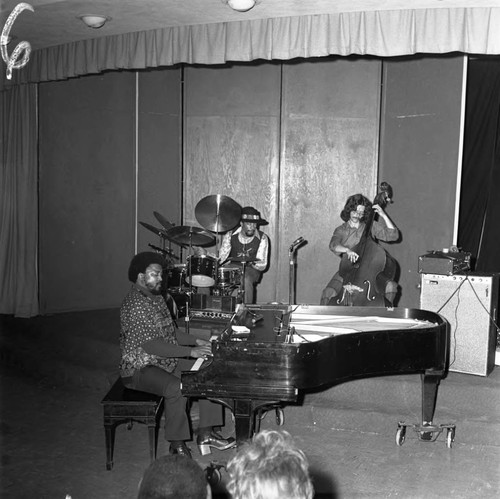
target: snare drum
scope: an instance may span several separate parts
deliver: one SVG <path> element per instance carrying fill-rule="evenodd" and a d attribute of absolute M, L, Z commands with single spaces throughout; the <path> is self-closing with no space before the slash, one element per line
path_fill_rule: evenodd
<path fill-rule="evenodd" d="M 223 266 L 218 268 L 218 284 L 221 288 L 232 286 L 238 286 L 240 283 L 241 269 L 237 266 L 226 265 L 228 266 Z"/>
<path fill-rule="evenodd" d="M 187 266 L 188 268 L 186 281 L 196 287 L 210 287 L 214 285 L 216 278 L 217 260 L 214 258 L 207 255 L 196 256 L 192 255 L 187 258 Z"/>

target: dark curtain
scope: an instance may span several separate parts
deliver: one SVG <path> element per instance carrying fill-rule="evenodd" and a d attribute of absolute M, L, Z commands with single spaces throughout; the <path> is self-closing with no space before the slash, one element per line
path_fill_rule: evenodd
<path fill-rule="evenodd" d="M 500 129 L 499 125 L 500 109 L 500 58 L 470 60 L 468 68 L 462 177 L 458 240 L 458 245 L 465 251 L 470 251 L 474 260 L 474 270 L 486 272 L 500 272 L 500 152 L 499 141 Z"/>
<path fill-rule="evenodd" d="M 37 147 L 38 143 L 37 130 L 37 84 L 14 86 L 0 93 L 0 314 L 10 314 L 26 318 L 38 315 L 39 310 L 38 297 L 38 272 L 37 268 L 38 226 L 38 170 Z"/>

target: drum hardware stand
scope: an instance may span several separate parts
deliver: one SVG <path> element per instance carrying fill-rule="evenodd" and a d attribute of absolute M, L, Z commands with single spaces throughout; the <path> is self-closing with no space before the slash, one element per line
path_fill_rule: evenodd
<path fill-rule="evenodd" d="M 186 303 L 185 327 L 185 331 L 188 335 L 190 332 L 190 312 L 192 304 L 193 284 L 193 279 L 192 270 L 188 268 L 188 264 L 186 264 L 186 275 L 189 275 L 189 286 L 188 299 Z M 193 254 L 192 251 L 192 234 L 190 231 L 189 236 L 189 255 L 192 259 Z M 188 261 L 188 259 L 185 260 Z"/>
<path fill-rule="evenodd" d="M 190 332 L 190 306 L 191 296 L 190 294 L 186 303 L 186 314 L 184 319 L 185 323 L 185 331 L 188 335 Z"/>
<path fill-rule="evenodd" d="M 306 241 L 302 236 L 297 239 L 290 245 L 289 252 L 289 305 L 296 303 L 296 266 L 296 251 L 300 245 Z"/>
<path fill-rule="evenodd" d="M 240 290 L 239 288 L 238 294 L 241 300 L 241 303 L 245 303 L 246 299 L 245 292 L 245 286 L 246 266 L 247 262 L 243 260 L 242 265 L 242 274 L 240 284 Z"/>

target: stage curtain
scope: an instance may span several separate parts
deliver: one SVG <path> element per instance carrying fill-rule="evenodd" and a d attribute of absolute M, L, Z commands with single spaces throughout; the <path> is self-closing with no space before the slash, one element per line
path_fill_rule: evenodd
<path fill-rule="evenodd" d="M 475 261 L 474 270 L 488 272 L 498 272 L 500 236 L 500 225 L 498 221 L 500 213 L 500 198 L 498 194 L 500 187 L 500 63 L 496 60 L 488 60 L 477 59 L 469 61 L 467 88 L 466 119 L 461 194 L 461 200 L 459 222 L 459 238 L 458 243 L 462 250 L 471 252 Z"/>
<path fill-rule="evenodd" d="M 11 314 L 20 317 L 30 317 L 38 314 L 37 251 L 38 238 L 37 155 L 37 84 L 15 86 L 0 93 L 0 125 L 0 156 L 1 160 L 0 185 L 0 313 Z"/>
<path fill-rule="evenodd" d="M 305 58 L 333 55 L 371 55 L 385 57 L 425 53 L 442 53 L 457 52 L 483 54 L 500 54 L 500 7 L 487 8 L 443 8 L 369 11 L 290 17 L 168 28 L 104 37 L 33 51 L 30 62 L 23 69 L 14 71 L 14 80 L 20 82 L 50 81 L 109 70 L 169 66 L 180 63 L 197 64 L 221 64 L 231 61 L 239 61 Z"/>

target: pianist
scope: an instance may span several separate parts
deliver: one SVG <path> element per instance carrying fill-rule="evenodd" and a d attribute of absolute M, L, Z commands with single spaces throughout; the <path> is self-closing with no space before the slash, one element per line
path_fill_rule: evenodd
<path fill-rule="evenodd" d="M 134 256 L 129 266 L 128 277 L 133 284 L 122 304 L 120 312 L 121 329 L 120 334 L 120 346 L 121 352 L 120 373 L 125 386 L 129 388 L 164 396 L 165 412 L 165 439 L 170 442 L 169 453 L 180 454 L 192 457 L 186 441 L 191 439 L 190 426 L 186 409 L 186 400 L 182 395 L 180 387 L 180 378 L 182 370 L 189 370 L 194 362 L 193 358 L 205 357 L 211 353 L 210 343 L 206 340 L 198 339 L 175 328 L 173 321 L 161 291 L 163 257 L 159 253 L 143 252 Z M 200 415 L 197 444 L 204 454 L 210 453 L 212 447 L 221 450 L 229 449 L 235 445 L 234 438 L 224 439 L 212 429 L 223 425 L 223 409 L 221 405 L 205 400 L 199 400 Z"/>

